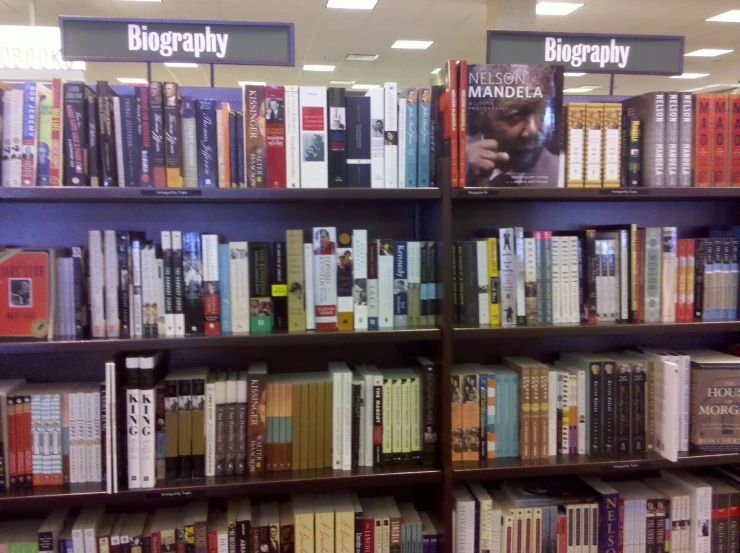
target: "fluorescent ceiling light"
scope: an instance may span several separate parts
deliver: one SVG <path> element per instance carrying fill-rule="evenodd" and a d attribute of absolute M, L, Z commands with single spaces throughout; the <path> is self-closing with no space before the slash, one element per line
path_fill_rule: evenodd
<path fill-rule="evenodd" d="M 740 10 L 731 10 L 707 19 L 704 21 L 713 22 L 740 22 Z"/>
<path fill-rule="evenodd" d="M 325 8 L 342 9 L 371 10 L 374 8 L 378 0 L 328 0 Z"/>
<path fill-rule="evenodd" d="M 118 0 L 120 1 L 139 2 L 161 2 L 164 0 Z"/>
<path fill-rule="evenodd" d="M 332 80 L 328 83 L 331 85 L 340 86 L 352 86 L 355 82 L 356 81 L 336 80 Z"/>
<path fill-rule="evenodd" d="M 669 77 L 669 78 L 674 79 L 695 79 L 702 78 L 708 76 L 709 76 L 709 74 L 699 73 L 684 73 L 681 75 L 677 75 Z"/>
<path fill-rule="evenodd" d="M 439 67 L 435 69 L 431 72 L 431 74 L 435 74 L 435 75 L 439 73 L 441 71 L 441 67 Z"/>
<path fill-rule="evenodd" d="M 565 16 L 584 6 L 584 4 L 580 3 L 552 2 L 539 2 L 536 6 L 536 14 L 539 15 Z"/>
<path fill-rule="evenodd" d="M 127 78 L 123 77 L 125 78 L 117 78 L 118 81 L 123 84 L 146 84 L 148 83 L 147 79 L 141 78 Z"/>
<path fill-rule="evenodd" d="M 734 51 L 730 49 L 710 49 L 701 49 L 685 54 L 685 56 L 690 57 L 715 57 L 729 53 Z"/>
<path fill-rule="evenodd" d="M 354 84 L 351 88 L 355 90 L 368 90 L 376 88 L 379 88 L 379 85 L 371 84 Z"/>
<path fill-rule="evenodd" d="M 433 44 L 433 41 L 425 41 L 403 40 L 397 40 L 392 46 L 392 48 L 397 49 L 419 49 L 423 50 L 426 49 Z"/>
<path fill-rule="evenodd" d="M 248 85 L 257 86 L 266 86 L 266 82 L 258 81 L 238 81 L 239 86 L 250 86 Z"/>
<path fill-rule="evenodd" d="M 182 62 L 165 62 L 164 65 L 169 68 L 198 68 L 198 64 L 196 63 Z"/>
<path fill-rule="evenodd" d="M 585 86 L 580 86 L 578 87 L 565 89 L 563 92 L 566 93 L 578 93 L 589 92 L 602 87 L 600 86 L 592 85 L 594 86 L 587 85 L 583 85 Z"/>
<path fill-rule="evenodd" d="M 715 88 L 734 89 L 740 87 L 737 83 L 732 84 L 714 84 L 685 90 L 682 92 L 693 92 Z"/>
<path fill-rule="evenodd" d="M 354 54 L 348 54 L 345 58 L 346 61 L 354 61 L 371 62 L 376 60 L 380 56 L 378 55 Z"/>
<path fill-rule="evenodd" d="M 335 67 L 334 65 L 312 65 L 304 65 L 303 68 L 304 71 L 325 72 L 330 72 L 334 71 Z"/>
<path fill-rule="evenodd" d="M 569 77 L 581 77 L 585 75 L 586 75 L 586 73 L 580 72 L 566 72 L 565 71 L 564 76 Z"/>

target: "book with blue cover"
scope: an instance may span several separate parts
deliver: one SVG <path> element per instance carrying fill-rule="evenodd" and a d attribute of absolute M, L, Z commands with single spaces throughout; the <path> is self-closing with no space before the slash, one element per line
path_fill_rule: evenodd
<path fill-rule="evenodd" d="M 196 110 L 197 159 L 198 163 L 198 187 L 203 188 L 218 187 L 216 130 L 216 108 L 215 101 L 210 99 L 197 99 L 195 104 Z"/>
<path fill-rule="evenodd" d="M 394 262 L 393 266 L 394 282 L 393 296 L 394 302 L 394 328 L 404 328 L 408 327 L 408 252 L 407 254 L 408 243 L 399 241 L 395 243 Z"/>
<path fill-rule="evenodd" d="M 418 164 L 417 187 L 429 187 L 431 176 L 431 141 L 432 137 L 431 122 L 431 88 L 422 88 L 418 90 Z"/>
<path fill-rule="evenodd" d="M 220 300 L 220 318 L 221 334 L 231 334 L 230 292 L 230 266 L 229 243 L 219 244 L 219 258 Z"/>
<path fill-rule="evenodd" d="M 417 165 L 418 131 L 418 108 L 417 89 L 413 88 L 408 88 L 403 91 L 406 100 L 405 104 L 406 114 L 405 139 L 405 147 L 406 151 L 405 160 L 406 164 L 405 177 L 405 188 L 418 187 L 417 176 L 418 176 Z"/>

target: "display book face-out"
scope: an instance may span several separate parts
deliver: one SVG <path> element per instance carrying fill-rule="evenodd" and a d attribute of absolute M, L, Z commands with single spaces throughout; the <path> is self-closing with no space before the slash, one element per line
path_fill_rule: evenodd
<path fill-rule="evenodd" d="M 481 187 L 490 186 L 557 186 L 558 172 L 558 139 L 562 108 L 563 68 L 556 66 L 500 64 L 472 64 L 467 66 L 467 75 L 461 75 L 462 88 L 467 96 L 467 129 L 466 144 L 467 186 Z"/>
<path fill-rule="evenodd" d="M 50 255 L 48 251 L 30 251 L 10 248 L 0 251 L 0 303 L 2 314 L 0 318 L 0 337 L 15 338 L 47 338 L 49 323 L 49 311 Z"/>

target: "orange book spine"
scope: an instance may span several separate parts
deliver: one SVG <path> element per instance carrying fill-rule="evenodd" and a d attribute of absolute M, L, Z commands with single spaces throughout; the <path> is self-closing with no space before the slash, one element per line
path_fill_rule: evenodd
<path fill-rule="evenodd" d="M 459 168 L 458 187 L 466 187 L 466 177 L 467 165 L 466 161 L 467 129 L 467 61 L 461 59 L 459 69 L 459 92 L 458 96 L 459 100 Z"/>
<path fill-rule="evenodd" d="M 229 121 L 230 106 L 228 102 L 222 102 L 220 116 L 222 118 L 223 130 L 223 148 L 224 170 L 224 187 L 228 188 L 232 187 L 231 176 L 231 159 L 230 144 Z"/>
<path fill-rule="evenodd" d="M 695 279 L 695 239 L 687 239 L 687 249 L 686 278 L 686 322 L 692 322 L 694 319 L 694 301 Z"/>
<path fill-rule="evenodd" d="M 292 440 L 294 419 L 293 418 L 293 402 L 292 398 L 293 386 L 292 384 L 285 384 L 286 424 L 286 442 L 285 465 L 285 470 L 292 470 L 293 446 Z"/>
<path fill-rule="evenodd" d="M 286 460 L 287 444 L 286 440 L 287 418 L 286 414 L 287 412 L 286 397 L 288 385 L 283 383 L 278 385 L 278 409 L 279 425 L 278 448 L 279 450 L 277 470 L 286 470 Z"/>
<path fill-rule="evenodd" d="M 273 392 L 274 388 L 274 384 L 268 383 L 265 389 L 266 433 L 265 456 L 265 470 L 270 471 L 274 470 L 274 447 L 273 440 L 275 421 L 274 412 L 274 396 Z"/>
<path fill-rule="evenodd" d="M 712 94 L 713 106 L 713 141 L 712 146 L 713 150 L 712 154 L 713 162 L 713 186 L 718 187 L 727 187 L 729 184 L 728 177 L 729 155 L 729 130 L 728 126 L 729 102 L 729 96 L 725 94 Z"/>
<path fill-rule="evenodd" d="M 712 156 L 711 137 L 713 126 L 713 104 L 710 94 L 697 94 L 695 99 L 694 128 L 695 145 L 694 152 L 694 184 L 698 187 L 710 187 L 712 183 Z"/>
<path fill-rule="evenodd" d="M 740 186 L 740 95 L 730 95 L 730 135 L 731 139 L 730 144 L 730 186 Z"/>
<path fill-rule="evenodd" d="M 496 420 L 497 416 L 496 411 L 496 380 L 489 375 L 487 382 L 487 405 L 490 419 Z M 495 444 L 495 424 L 489 424 L 486 420 L 487 429 L 486 433 L 487 441 L 487 459 L 496 459 Z"/>
<path fill-rule="evenodd" d="M 457 78 L 457 65 L 456 60 L 449 60 L 448 64 L 449 80 L 450 106 L 449 116 L 450 139 L 450 155 L 451 177 L 451 184 L 454 188 L 459 186 L 459 147 L 458 143 L 459 139 L 458 89 Z"/>

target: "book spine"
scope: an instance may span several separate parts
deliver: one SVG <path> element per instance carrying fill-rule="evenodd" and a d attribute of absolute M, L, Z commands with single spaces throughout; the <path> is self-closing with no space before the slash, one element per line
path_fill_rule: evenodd
<path fill-rule="evenodd" d="M 250 328 L 250 276 L 248 242 L 229 242 L 229 267 L 231 322 L 231 333 L 248 333 Z"/>
<path fill-rule="evenodd" d="M 139 181 L 139 186 L 144 187 L 150 187 L 154 186 L 154 182 L 152 164 L 152 137 L 150 103 L 150 92 L 147 85 L 135 87 L 137 123 L 138 121 L 138 140 L 140 164 L 137 173 L 137 177 Z"/>
<path fill-rule="evenodd" d="M 287 265 L 286 242 L 272 242 L 271 262 L 270 266 L 271 270 L 271 274 L 270 278 L 271 284 L 272 309 L 273 321 L 273 328 L 277 330 L 288 330 L 288 294 Z"/>
<path fill-rule="evenodd" d="M 148 95 L 150 131 L 150 144 L 151 174 L 153 186 L 159 188 L 167 187 L 167 179 L 165 167 L 165 130 L 162 100 L 162 82 L 150 82 Z"/>
<path fill-rule="evenodd" d="M 315 327 L 317 331 L 330 331 L 337 330 L 337 292 L 336 277 L 337 273 L 336 266 L 337 261 L 336 244 L 336 229 L 332 227 L 313 228 L 313 249 L 314 255 L 313 264 Z"/>
<path fill-rule="evenodd" d="M 406 142 L 407 138 L 406 125 L 407 120 L 406 97 L 403 90 L 397 100 L 398 124 L 398 187 L 403 189 L 406 185 L 406 175 L 407 165 L 406 161 L 407 151 Z"/>
<path fill-rule="evenodd" d="M 194 378 L 191 382 L 191 472 L 192 478 L 203 478 L 205 475 L 205 409 L 205 388 L 206 384 L 204 378 Z"/>
<path fill-rule="evenodd" d="M 302 156 L 301 171 L 301 188 L 326 188 L 328 184 L 328 169 L 327 128 L 326 124 L 327 112 L 327 91 L 325 87 L 310 87 L 302 86 L 299 91 L 300 99 L 300 131 Z"/>
<path fill-rule="evenodd" d="M 218 183 L 218 188 L 231 188 L 231 151 L 229 121 L 229 113 L 230 111 L 228 102 L 216 103 L 216 124 Z"/>
<path fill-rule="evenodd" d="M 350 97 L 346 98 L 347 131 L 346 136 L 346 156 L 347 186 L 352 187 L 370 187 L 372 178 L 371 157 L 371 121 L 370 117 L 371 107 L 369 97 Z"/>
<path fill-rule="evenodd" d="M 265 90 L 266 128 L 266 168 L 267 188 L 286 188 L 286 97 L 285 86 L 267 86 Z"/>
<path fill-rule="evenodd" d="M 348 143 L 353 138 L 351 133 L 355 131 L 350 126 L 350 119 L 354 116 L 348 108 L 344 88 L 336 88 L 332 87 L 327 90 L 327 99 L 329 114 L 329 145 L 328 156 L 329 188 L 343 188 L 349 186 L 359 186 L 359 184 L 350 184 L 348 179 L 350 171 L 347 164 L 349 160 Z"/>
<path fill-rule="evenodd" d="M 449 96 L 449 107 L 445 116 L 446 118 L 445 125 L 448 130 L 446 139 L 449 139 L 449 152 L 451 171 L 451 183 L 452 187 L 456 187 L 460 186 L 459 179 L 459 168 L 460 164 L 459 155 L 459 103 L 458 72 L 456 59 L 447 61 L 447 76 L 448 84 L 447 93 Z M 467 75 L 463 78 L 467 81 Z"/>
<path fill-rule="evenodd" d="M 553 285 L 552 274 L 553 270 L 552 259 L 552 231 L 543 231 L 543 265 L 544 269 L 543 274 L 544 288 L 545 297 L 543 302 L 544 306 L 544 320 L 545 324 L 553 324 Z M 522 275 L 521 282 L 524 280 Z"/>
<path fill-rule="evenodd" d="M 712 94 L 713 110 L 712 143 L 712 186 L 717 187 L 724 187 L 728 186 L 729 134 L 728 122 L 729 110 L 729 97 L 725 94 Z"/>
<path fill-rule="evenodd" d="M 254 375 L 250 372 L 248 379 L 248 398 L 247 441 L 247 459 L 248 475 L 255 476 L 263 475 L 265 471 L 265 426 L 261 425 L 259 419 L 261 410 L 264 410 L 264 392 L 266 385 L 266 377 L 263 375 Z"/>
<path fill-rule="evenodd" d="M 378 272 L 379 266 L 378 251 L 379 241 L 373 240 L 368 243 L 367 254 L 367 296 L 366 294 L 368 317 L 368 330 L 379 330 L 379 301 Z"/>
<path fill-rule="evenodd" d="M 64 186 L 87 186 L 89 182 L 85 170 L 86 143 L 87 144 L 86 136 L 84 96 L 84 83 L 64 83 L 64 109 L 65 113 L 64 122 Z M 24 135 L 23 154 L 27 154 L 25 149 L 27 140 L 24 128 Z M 28 116 L 28 107 L 24 107 L 24 121 Z M 33 104 L 34 122 L 35 118 L 36 103 L 34 98 Z M 35 142 L 30 146 L 35 152 Z M 35 122 L 32 130 L 35 137 Z"/>
<path fill-rule="evenodd" d="M 24 86 L 23 99 L 23 109 L 21 155 L 21 182 L 23 187 L 36 186 L 37 178 L 37 155 L 39 96 L 36 82 L 26 82 Z M 86 106 L 80 106 L 82 122 L 86 114 Z M 83 147 L 86 143 L 85 137 L 80 137 Z M 84 127 L 80 127 L 80 133 L 84 132 Z"/>
<path fill-rule="evenodd" d="M 243 188 L 247 186 L 247 162 L 245 144 L 245 135 L 244 116 L 243 112 L 236 111 L 235 116 L 235 132 L 236 140 L 235 153 L 237 160 L 236 166 L 238 187 Z"/>
<path fill-rule="evenodd" d="M 408 242 L 395 241 L 394 262 L 394 292 L 393 296 L 394 314 L 394 328 L 406 328 L 408 325 Z"/>
<path fill-rule="evenodd" d="M 154 368 L 140 369 L 139 410 L 139 454 L 140 488 L 154 488 L 156 481 L 156 453 L 155 404 L 156 394 L 154 386 Z"/>
<path fill-rule="evenodd" d="M 131 330 L 133 338 L 143 338 L 143 323 L 142 286 L 142 245 L 140 240 L 131 240 L 131 274 L 129 278 L 133 285 L 131 300 L 131 308 L 133 323 Z"/>
<path fill-rule="evenodd" d="M 489 297 L 490 304 L 489 308 L 490 316 L 490 325 L 497 326 L 501 324 L 500 297 L 499 257 L 498 237 L 487 238 L 487 252 L 488 274 Z"/>
<path fill-rule="evenodd" d="M 126 409 L 127 431 L 127 448 L 126 452 L 128 460 L 128 489 L 137 489 L 141 487 L 140 450 L 140 400 L 138 384 L 138 378 L 139 368 L 127 368 L 127 381 L 126 398 L 127 402 Z M 75 397 L 75 405 L 79 405 L 81 394 L 73 394 Z M 80 440 L 78 422 L 77 429 L 77 439 L 78 445 Z M 73 450 L 73 462 L 79 458 Z M 79 461 L 76 464 L 79 473 L 81 467 Z"/>
<path fill-rule="evenodd" d="M 647 186 L 665 187 L 665 124 L 666 120 L 665 115 L 665 104 L 666 100 L 665 93 L 661 92 L 653 92 L 651 101 L 653 105 L 651 109 L 653 118 L 654 141 L 653 146 L 653 165 L 652 169 L 648 166 L 643 173 Z M 650 179 L 651 172 L 653 177 Z M 652 183 L 648 182 L 652 179 Z"/>
<path fill-rule="evenodd" d="M 677 285 L 677 231 L 676 227 L 663 227 L 660 245 L 662 254 L 661 259 L 662 264 L 661 269 L 661 322 L 675 322 Z"/>
<path fill-rule="evenodd" d="M 182 137 L 182 171 L 184 187 L 189 188 L 198 188 L 198 143 L 196 126 L 195 99 L 188 97 L 183 97 L 180 102 L 180 121 Z"/>
<path fill-rule="evenodd" d="M 426 188 L 430 186 L 431 166 L 431 88 L 421 88 L 418 92 L 418 159 L 417 186 Z M 461 176 L 464 177 L 464 169 Z"/>
<path fill-rule="evenodd" d="M 248 188 L 263 188 L 267 186 L 266 169 L 266 142 L 264 132 L 260 127 L 260 121 L 265 115 L 265 87 L 261 85 L 248 85 L 243 88 L 244 124 L 243 134 L 246 154 L 245 160 L 247 184 Z"/>
<path fill-rule="evenodd" d="M 209 336 L 217 336 L 221 334 L 221 314 L 220 307 L 222 294 L 220 273 L 219 236 L 214 234 L 204 234 L 201 241 L 202 247 L 203 310 L 204 317 L 203 321 L 204 335 Z"/>
<path fill-rule="evenodd" d="M 228 335 L 232 333 L 231 296 L 230 267 L 229 244 L 218 244 L 218 264 L 220 304 L 219 307 L 219 318 L 222 334 Z"/>
<path fill-rule="evenodd" d="M 354 330 L 368 330 L 369 325 L 368 318 L 368 253 L 367 230 L 352 230 L 353 257 L 352 270 L 353 271 L 352 288 L 354 319 Z"/>
<path fill-rule="evenodd" d="M 204 319 L 203 260 L 201 238 L 200 233 L 194 232 L 182 233 L 182 262 L 183 284 L 183 308 L 184 334 L 191 336 L 204 335 Z"/>
<path fill-rule="evenodd" d="M 604 187 L 616 187 L 620 186 L 620 181 L 623 170 L 621 161 L 623 157 L 621 150 L 622 146 L 622 142 L 623 130 L 621 126 L 622 122 L 622 104 L 606 103 L 604 107 L 603 144 L 604 152 L 603 181 L 602 183 Z"/>
<path fill-rule="evenodd" d="M 118 298 L 120 321 L 120 337 L 125 338 L 130 338 L 132 334 L 131 324 L 132 320 L 130 307 L 132 300 L 131 287 L 133 283 L 132 278 L 131 255 L 131 247 L 128 233 L 119 231 L 117 234 L 117 246 L 119 277 Z"/>
<path fill-rule="evenodd" d="M 693 107 L 693 98 L 691 92 L 679 92 L 679 136 L 678 187 L 688 187 L 692 186 L 692 152 L 693 148 L 692 139 Z"/>
<path fill-rule="evenodd" d="M 694 105 L 694 118 L 693 122 L 695 142 L 694 155 L 694 185 L 700 187 L 711 187 L 713 180 L 713 161 L 712 150 L 714 123 L 714 103 L 711 94 L 700 93 L 695 96 Z"/>
<path fill-rule="evenodd" d="M 585 136 L 584 129 L 586 105 L 581 103 L 571 103 L 567 103 L 567 152 L 566 187 L 584 187 L 584 182 Z"/>
<path fill-rule="evenodd" d="M 197 169 L 198 187 L 203 188 L 218 188 L 218 151 L 216 122 L 217 118 L 216 104 L 214 100 L 206 100 L 200 99 L 195 101 L 196 116 L 197 154 Z"/>
<path fill-rule="evenodd" d="M 250 325 L 251 333 L 270 333 L 272 329 L 272 305 L 270 279 L 270 244 L 265 242 L 256 242 L 251 244 L 249 248 L 250 262 L 250 306 L 259 306 L 259 309 L 251 308 Z"/>
<path fill-rule="evenodd" d="M 62 186 L 63 148 L 62 124 L 63 110 L 63 87 L 61 79 L 53 78 L 51 86 L 51 128 L 49 158 L 49 186 Z M 6 94 L 6 103 L 9 95 L 10 94 Z"/>
<path fill-rule="evenodd" d="M 287 230 L 286 235 L 287 278 L 288 285 L 287 294 L 287 306 L 288 328 L 291 332 L 306 331 L 306 312 L 304 302 L 306 287 L 312 284 L 305 281 L 303 230 Z"/>
<path fill-rule="evenodd" d="M 405 142 L 406 148 L 406 153 L 405 188 L 412 188 L 418 187 L 417 155 L 418 143 L 418 106 L 417 89 L 404 89 L 404 94 L 406 98 L 405 108 L 406 112 L 406 126 L 405 124 L 406 136 Z"/>
<path fill-rule="evenodd" d="M 299 105 L 299 90 L 297 86 L 285 86 L 285 139 L 286 161 L 286 186 L 289 188 L 299 188 L 301 185 L 301 178 L 300 171 L 301 163 L 300 140 Z"/>
<path fill-rule="evenodd" d="M 588 103 L 585 107 L 585 122 L 587 130 L 585 139 L 586 141 L 585 162 L 585 178 L 584 185 L 587 187 L 601 187 L 602 183 L 602 136 L 604 109 L 603 103 Z"/>
<path fill-rule="evenodd" d="M 666 92 L 666 107 L 665 142 L 665 185 L 668 187 L 677 187 L 679 184 L 679 98 L 679 92 Z"/>
<path fill-rule="evenodd" d="M 486 241 L 476 241 L 476 267 L 478 299 L 478 324 L 487 325 L 491 324 L 490 309 L 490 295 L 488 277 L 488 249 Z"/>
<path fill-rule="evenodd" d="M 740 186 L 740 97 L 734 95 L 730 95 L 730 119 L 729 123 L 730 133 L 730 168 L 729 172 L 730 186 Z"/>
<path fill-rule="evenodd" d="M 645 269 L 644 314 L 644 318 L 645 322 L 659 322 L 661 315 L 661 293 L 662 277 L 661 273 L 662 229 L 653 227 L 645 229 L 645 261 L 644 265 Z"/>
<path fill-rule="evenodd" d="M 178 421 L 177 426 L 177 477 L 183 479 L 188 479 L 192 477 L 192 390 L 192 381 L 188 378 L 184 378 L 176 381 L 177 389 L 177 417 Z"/>
<path fill-rule="evenodd" d="M 398 117 L 397 94 L 397 83 L 390 82 L 386 82 L 384 86 L 384 142 L 385 184 L 385 188 L 398 188 Z"/>
<path fill-rule="evenodd" d="M 137 117 L 137 103 L 134 95 L 123 95 L 120 97 L 122 121 L 123 159 L 125 166 L 125 186 L 130 187 L 140 187 L 140 182 L 141 154 L 139 138 L 139 130 L 140 126 Z"/>
<path fill-rule="evenodd" d="M 515 269 L 516 303 L 516 307 L 517 325 L 522 326 L 526 324 L 525 264 L 525 256 L 524 235 L 522 227 L 514 227 L 515 252 L 516 256 L 515 261 Z"/>
<path fill-rule="evenodd" d="M 526 321 L 527 325 L 534 326 L 539 323 L 538 313 L 542 312 L 541 300 L 542 301 L 540 286 L 538 289 L 537 268 L 537 243 L 539 240 L 539 231 L 535 231 L 533 237 L 524 238 L 525 285 Z"/>
<path fill-rule="evenodd" d="M 517 259 L 514 252 L 514 229 L 509 228 L 499 230 L 500 266 L 501 313 L 502 326 L 512 326 L 516 324 L 516 299 L 515 280 Z"/>
<path fill-rule="evenodd" d="M 602 405 L 603 409 L 603 438 L 602 449 L 604 455 L 615 455 L 617 452 L 617 400 L 618 402 L 617 375 L 616 367 L 613 362 L 609 361 L 603 364 L 603 380 L 604 392 Z"/>
<path fill-rule="evenodd" d="M 370 138 L 371 154 L 371 171 L 370 188 L 385 188 L 385 154 L 384 135 L 385 121 L 384 114 L 385 88 L 376 88 L 368 91 L 367 94 L 370 100 L 370 120 L 371 134 Z"/>
<path fill-rule="evenodd" d="M 164 139 L 165 159 L 166 177 L 167 187 L 174 188 L 183 188 L 182 167 L 183 158 L 182 153 L 183 145 L 181 133 L 179 105 L 179 87 L 177 83 L 169 82 L 164 83 Z"/>
<path fill-rule="evenodd" d="M 461 243 L 462 253 L 462 285 L 460 289 L 461 296 L 462 318 L 461 323 L 467 325 L 478 325 L 479 318 L 478 307 L 477 278 L 476 243 L 473 241 L 466 241 Z"/>
<path fill-rule="evenodd" d="M 378 320 L 379 328 L 381 329 L 394 327 L 394 261 L 394 241 L 382 239 L 378 241 L 378 309 Z"/>

